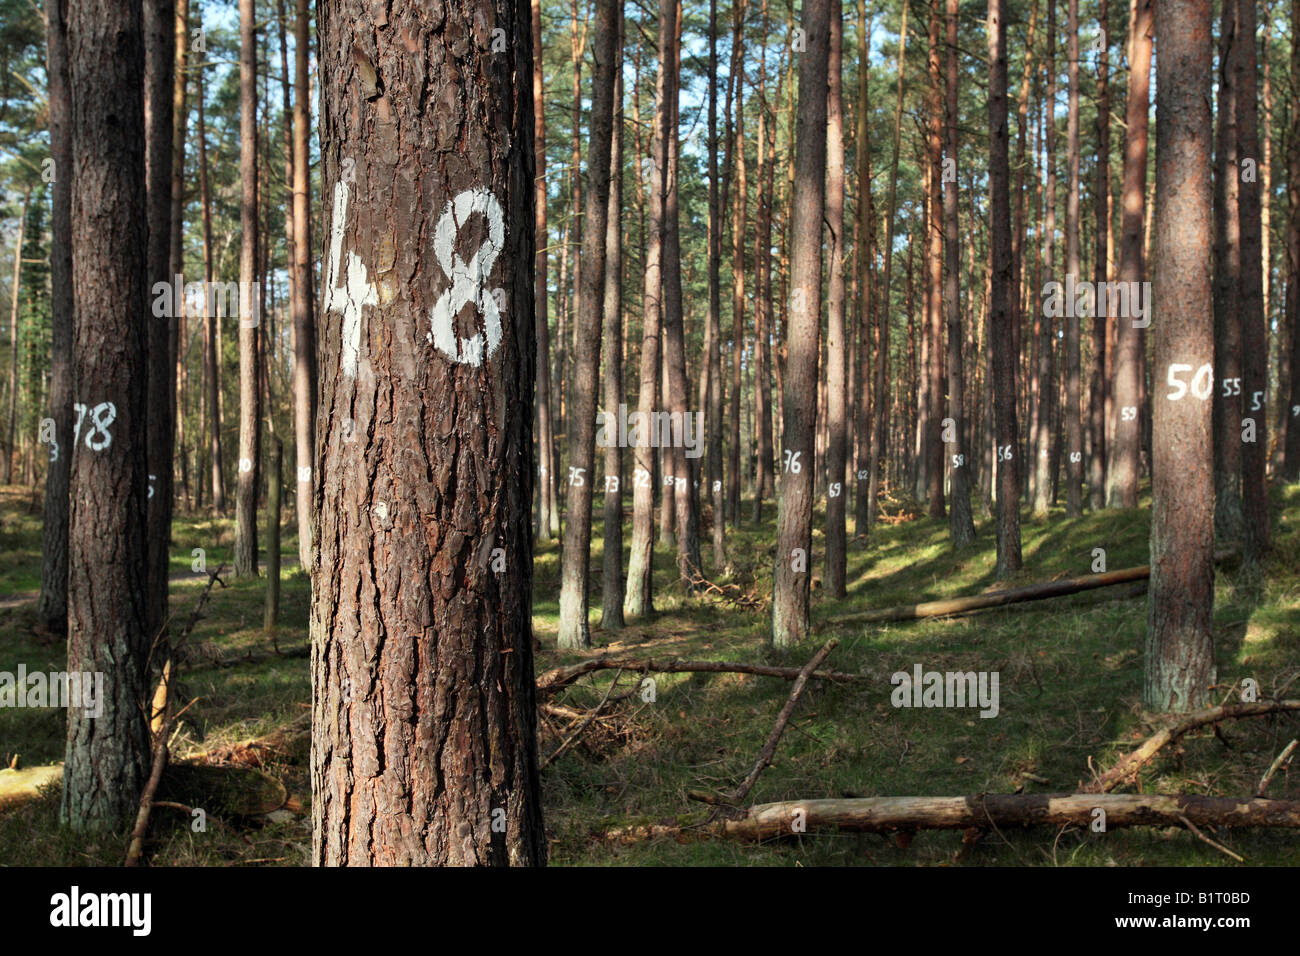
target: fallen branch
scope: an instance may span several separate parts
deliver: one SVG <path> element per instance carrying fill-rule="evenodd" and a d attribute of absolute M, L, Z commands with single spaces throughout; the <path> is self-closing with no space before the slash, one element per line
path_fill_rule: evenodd
<path fill-rule="evenodd" d="M 638 826 L 608 831 L 606 839 L 635 842 L 660 836 L 682 837 L 691 835 L 748 840 L 763 840 L 829 830 L 882 833 L 934 829 L 980 830 L 1038 826 L 1090 826 L 1098 808 L 1104 811 L 1107 830 L 1137 826 L 1187 826 L 1300 828 L 1300 801 L 1184 795 L 1076 794 L 981 794 L 955 797 L 911 796 L 798 800 L 755 805 L 737 819 L 721 819 L 704 827 Z"/>
<path fill-rule="evenodd" d="M 539 771 L 545 769 L 567 750 L 583 733 L 609 701 L 613 691 L 617 685 L 623 671 L 619 671 L 602 699 L 582 720 L 579 725 L 573 732 L 539 767 Z"/>
<path fill-rule="evenodd" d="M 1256 792 L 1256 796 L 1263 797 L 1274 776 L 1283 764 L 1289 765 L 1292 755 L 1300 744 L 1300 740 L 1293 739 L 1272 763 L 1263 777 Z"/>
<path fill-rule="evenodd" d="M 1122 758 L 1111 768 L 1081 790 L 1085 793 L 1105 793 L 1132 777 L 1162 749 L 1193 730 L 1225 720 L 1259 716 L 1290 711 L 1300 711 L 1300 700 L 1274 700 L 1248 703 L 1227 704 L 1202 710 L 1178 719 L 1151 736 L 1140 746 Z"/>
<path fill-rule="evenodd" d="M 838 644 L 838 639 L 831 639 L 816 653 L 800 671 L 774 726 L 749 773 L 731 796 L 730 803 L 737 807 L 746 797 L 762 772 L 771 764 L 781 737 L 806 686 L 809 677 Z"/>
<path fill-rule="evenodd" d="M 1133 581 L 1144 581 L 1150 578 L 1150 566 L 1143 566 L 1051 581 L 977 595 L 873 610 L 837 617 L 827 622 L 834 625 L 853 623 L 878 623 L 960 615 L 984 609 L 1068 595 Z M 1216 563 L 1232 556 L 1236 553 L 1229 550 L 1215 553 Z"/>
<path fill-rule="evenodd" d="M 847 623 L 875 623 L 901 621 L 957 615 L 983 609 L 1073 594 L 1132 581 L 1144 580 L 1150 577 L 1149 565 L 1047 582 L 972 596 L 878 609 L 838 617 L 828 622 L 837 625 Z"/>
<path fill-rule="evenodd" d="M 706 673 L 735 673 L 774 677 L 795 681 L 802 672 L 801 668 L 709 661 L 694 661 L 678 659 L 608 658 L 595 658 L 581 663 L 557 668 L 544 673 L 537 678 L 537 692 L 542 695 L 556 693 L 586 674 L 601 670 L 616 669 L 645 672 L 670 673 L 701 672 Z M 867 680 L 866 675 L 827 671 L 815 671 L 809 677 L 837 682 L 849 682 Z"/>
<path fill-rule="evenodd" d="M 182 647 L 200 618 L 213 588 L 225 566 L 224 561 L 210 577 L 176 643 L 171 647 L 168 659 L 164 664 L 162 679 L 153 699 L 149 716 L 153 739 L 151 772 L 140 798 L 136 819 L 124 864 L 127 868 L 137 866 L 143 850 L 144 839 L 157 790 L 168 759 L 168 740 L 177 719 L 194 701 L 178 711 L 174 710 L 171 689 L 174 673 L 172 665 L 176 652 Z"/>

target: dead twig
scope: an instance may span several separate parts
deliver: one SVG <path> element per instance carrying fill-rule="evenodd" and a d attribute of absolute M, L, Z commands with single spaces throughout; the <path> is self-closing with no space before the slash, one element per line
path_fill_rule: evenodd
<path fill-rule="evenodd" d="M 1235 853 L 1207 836 L 1193 823 L 1184 815 L 1180 814 L 1179 818 L 1188 830 L 1199 839 L 1207 844 L 1239 862 L 1244 863 L 1245 861 L 1243 857 Z"/>
<path fill-rule="evenodd" d="M 1267 789 L 1276 773 L 1284 764 L 1289 765 L 1292 755 L 1300 744 L 1300 740 L 1293 739 L 1272 763 L 1263 777 L 1256 792 L 1256 796 L 1264 798 Z"/>

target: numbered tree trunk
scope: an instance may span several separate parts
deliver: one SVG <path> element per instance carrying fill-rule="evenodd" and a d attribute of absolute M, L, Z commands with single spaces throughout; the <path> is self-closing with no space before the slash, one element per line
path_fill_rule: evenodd
<path fill-rule="evenodd" d="M 723 212 L 718 167 L 717 104 L 717 0 L 710 0 L 708 33 L 710 77 L 708 100 L 709 174 L 708 289 L 709 295 L 707 369 L 704 409 L 708 422 L 707 468 L 705 478 L 712 509 L 712 552 L 715 571 L 722 570 L 726 563 L 722 453 L 723 447 L 723 385 L 721 351 L 721 301 L 720 276 Z"/>
<path fill-rule="evenodd" d="M 884 392 L 872 382 L 871 350 L 875 310 L 875 216 L 871 184 L 871 149 L 859 147 L 856 151 L 858 189 L 856 212 L 858 237 L 857 248 L 857 329 L 858 340 L 855 363 L 860 388 L 854 411 L 855 504 L 854 519 L 855 535 L 866 535 L 871 522 L 870 507 L 871 441 L 873 426 L 872 401 L 881 406 L 885 400 Z M 870 71 L 869 28 L 866 21 L 864 0 L 857 0 L 857 18 L 859 42 L 858 61 L 858 96 L 855 144 L 865 144 L 869 142 L 868 119 L 870 115 L 869 84 Z"/>
<path fill-rule="evenodd" d="M 929 204 L 926 234 L 926 310 L 927 338 L 930 344 L 926 365 L 927 403 L 922 434 L 925 488 L 929 517 L 945 518 L 943 420 L 945 407 L 944 396 L 947 357 L 944 342 L 943 284 L 944 234 L 942 187 L 944 106 L 940 42 L 940 26 L 943 18 L 938 2 L 931 3 L 928 43 L 928 69 L 930 81 L 926 129 L 926 166 L 924 175 L 928 184 Z"/>
<path fill-rule="evenodd" d="M 947 372 L 948 414 L 953 423 L 953 441 L 948 443 L 950 486 L 949 527 L 950 537 L 955 547 L 963 547 L 974 539 L 975 533 L 970 503 L 971 456 L 966 442 L 965 377 L 963 364 L 960 292 L 960 245 L 956 173 L 958 154 L 958 90 L 959 76 L 958 53 L 958 0 L 947 0 L 946 17 L 946 84 L 945 115 L 948 166 L 954 173 L 943 188 L 944 246 L 947 273 L 944 294 L 948 337 L 946 358 Z"/>
<path fill-rule="evenodd" d="M 1265 308 L 1261 182 L 1261 153 L 1257 96 L 1256 13 L 1255 0 L 1238 0 L 1238 25 L 1240 48 L 1237 120 L 1240 186 L 1239 203 L 1241 258 L 1240 298 L 1241 302 L 1242 410 L 1240 425 L 1242 504 L 1245 538 L 1243 556 L 1248 565 L 1259 565 L 1270 538 L 1266 477 L 1268 450 L 1268 349 Z"/>
<path fill-rule="evenodd" d="M 1146 188 L 1150 66 L 1152 55 L 1152 0 L 1131 0 L 1129 38 L 1129 74 L 1126 111 L 1126 130 L 1122 196 L 1122 226 L 1118 282 L 1141 284 L 1145 277 L 1144 250 L 1144 209 Z M 1107 500 L 1109 507 L 1133 508 L 1137 506 L 1142 418 L 1140 407 L 1143 343 L 1143 332 L 1135 309 L 1112 319 L 1117 325 L 1114 377 L 1113 432 Z"/>
<path fill-rule="evenodd" d="M 618 37 L 615 46 L 612 136 L 608 212 L 605 230 L 605 270 L 603 311 L 605 368 L 604 401 L 607 418 L 618 415 L 619 405 L 624 402 L 622 286 L 623 256 L 622 232 L 623 116 L 623 89 L 622 76 L 624 19 L 621 5 L 616 5 L 614 12 Z M 624 627 L 623 536 L 622 532 L 624 484 L 621 443 L 616 440 L 606 446 L 604 457 L 604 537 L 602 567 L 602 602 L 601 629 L 613 631 Z"/>
<path fill-rule="evenodd" d="M 254 0 L 240 0 L 240 164 L 241 198 L 240 286 L 238 316 L 239 387 L 239 437 L 236 496 L 236 528 L 233 565 L 236 576 L 258 576 L 256 515 L 261 425 L 258 365 L 258 339 L 261 316 L 256 288 L 258 255 L 257 142 L 257 60 Z"/>
<path fill-rule="evenodd" d="M 1241 176 L 1238 160 L 1237 114 L 1242 44 L 1237 41 L 1237 0 L 1222 3 L 1219 38 L 1217 122 L 1214 191 L 1214 258 L 1213 307 L 1215 342 L 1215 382 L 1220 384 L 1213 399 L 1215 502 L 1216 536 L 1225 543 L 1239 544 L 1244 534 L 1241 489 L 1242 352 L 1241 347 L 1241 255 L 1239 201 Z"/>
<path fill-rule="evenodd" d="M 1097 88 L 1097 157 L 1093 195 L 1095 228 L 1094 282 L 1097 286 L 1108 280 L 1110 167 L 1109 12 L 1108 0 L 1099 0 L 1098 17 L 1101 31 L 1096 64 Z M 1105 476 L 1109 451 L 1106 445 L 1106 409 L 1108 382 L 1106 374 L 1107 326 L 1111 320 L 1099 314 L 1100 310 L 1094 310 L 1092 321 L 1092 345 L 1089 368 L 1089 436 L 1088 477 L 1089 505 L 1094 510 L 1100 510 L 1105 504 Z"/>
<path fill-rule="evenodd" d="M 746 298 L 744 256 L 747 224 L 747 189 L 745 147 L 744 78 L 742 68 L 743 45 L 740 40 L 743 29 L 746 6 L 744 0 L 736 0 L 733 11 L 734 20 L 732 45 L 731 74 L 735 76 L 736 105 L 734 138 L 729 152 L 728 170 L 734 166 L 736 179 L 732 220 L 732 347 L 731 390 L 728 400 L 729 464 L 727 483 L 727 501 L 729 518 L 733 528 L 740 525 L 742 487 L 742 462 L 748 463 L 741 453 L 742 440 L 741 423 L 742 360 L 745 351 L 745 308 Z"/>
<path fill-rule="evenodd" d="M 359 0 L 326 0 L 319 6 L 323 164 L 330 232 L 321 345 L 321 471 L 315 518 L 318 535 L 312 613 L 314 862 L 318 865 L 543 864 L 545 851 L 537 770 L 531 614 L 534 209 L 530 29 L 528 8 L 517 0 L 466 0 L 442 9 L 440 21 L 412 0 L 393 3 L 380 18 Z"/>
<path fill-rule="evenodd" d="M 1211 0 L 1188 0 L 1180 4 L 1157 3 L 1154 23 L 1160 46 L 1157 68 L 1157 164 L 1152 255 L 1154 280 L 1152 323 L 1157 384 L 1153 391 L 1153 472 L 1149 603 L 1144 696 L 1146 707 L 1159 711 L 1190 711 L 1207 705 L 1215 675 L 1213 637 L 1214 557 L 1212 448 L 1213 326 L 1205 307 L 1211 296 L 1213 195 L 1210 104 L 1212 35 Z"/>
<path fill-rule="evenodd" d="M 47 63 L 51 156 L 54 166 L 50 247 L 51 331 L 49 413 L 54 426 L 45 489 L 42 534 L 42 573 L 37 612 L 39 621 L 50 634 L 66 634 L 68 590 L 69 481 L 76 445 L 72 436 L 74 302 L 73 298 L 71 218 L 73 177 L 72 112 L 69 85 L 68 42 L 68 0 L 46 0 Z"/>
<path fill-rule="evenodd" d="M 148 307 L 142 7 L 138 0 L 109 7 L 69 4 L 68 55 L 72 109 L 72 271 L 76 294 L 73 351 L 74 427 L 66 451 L 72 460 L 68 613 L 68 672 L 104 674 L 100 713 L 69 707 L 61 817 L 75 829 L 116 828 L 133 816 L 148 767 L 149 735 L 142 705 L 147 696 L 146 662 L 151 640 L 147 628 L 145 516 L 147 495 L 146 410 Z"/>
<path fill-rule="evenodd" d="M 642 305 L 642 338 L 637 411 L 641 421 L 650 421 L 658 405 L 661 376 L 661 339 L 664 212 L 664 190 L 668 157 L 666 129 L 670 120 L 669 97 L 673 94 L 672 59 L 661 56 L 657 75 L 648 195 L 649 214 L 646 230 L 646 245 Z M 633 532 L 628 568 L 625 614 L 633 619 L 653 612 L 652 582 L 654 534 L 654 488 L 657 476 L 657 451 L 650 443 L 649 436 L 638 430 L 637 441 L 633 443 L 633 493 L 634 499 Z M 658 50 L 671 48 L 673 34 L 665 32 L 670 18 L 661 15 Z M 664 507 L 671 507 L 672 497 L 664 495 Z"/>
<path fill-rule="evenodd" d="M 813 444 L 816 417 L 821 297 L 822 240 L 826 169 L 828 70 L 831 0 L 806 0 L 802 10 L 802 30 L 806 45 L 799 55 L 799 78 L 795 136 L 794 179 L 791 214 L 790 303 L 783 405 L 783 461 L 789 460 L 781 475 L 777 525 L 777 544 L 773 583 L 772 644 L 778 648 L 792 647 L 808 636 L 813 497 L 814 493 Z"/>
<path fill-rule="evenodd" d="M 204 304 L 204 375 L 207 392 L 209 432 L 208 436 L 213 512 L 219 515 L 225 513 L 226 499 L 221 435 L 223 415 L 223 403 L 221 391 L 221 371 L 222 363 L 220 318 L 216 313 L 210 296 L 205 293 Z M 197 109 L 199 153 L 200 196 L 202 211 L 203 254 L 205 289 L 210 289 L 214 277 L 210 187 L 206 143 L 204 71 L 201 65 L 197 71 L 198 96 Z"/>
<path fill-rule="evenodd" d="M 990 327 L 993 368 L 997 456 L 997 575 L 1001 578 L 1018 571 L 1022 565 L 1019 523 L 1020 482 L 1017 443 L 1016 377 L 1017 369 L 1012 326 L 1014 322 L 1012 276 L 1007 103 L 1006 0 L 989 0 L 987 27 L 989 70 L 989 146 L 991 277 Z"/>
<path fill-rule="evenodd" d="M 590 565 L 592 490 L 595 480 L 595 417 L 599 380 L 610 176 L 616 24 L 615 0 L 601 0 L 596 9 L 591 137 L 588 159 L 583 259 L 587 266 L 581 273 L 576 327 L 575 378 L 571 391 L 571 416 L 568 429 L 569 461 L 558 636 L 559 647 L 578 648 L 591 646 L 588 619 L 588 580 Z M 612 423 L 617 440 L 617 424 L 606 421 L 607 434 Z"/>
<path fill-rule="evenodd" d="M 842 57 L 843 33 L 842 0 L 830 0 L 830 45 L 828 63 L 828 107 L 826 178 L 826 217 L 829 282 L 828 288 L 827 374 L 826 379 L 827 406 L 825 414 L 828 432 L 826 451 L 827 523 L 826 527 L 825 588 L 829 596 L 839 598 L 845 596 L 846 554 L 846 521 L 847 385 L 848 346 L 845 317 L 846 307 L 844 205 L 845 186 Z"/>
<path fill-rule="evenodd" d="M 1035 311 L 1036 328 L 1038 332 L 1036 375 L 1031 391 L 1033 448 L 1032 485 L 1033 510 L 1036 515 L 1046 515 L 1050 509 L 1053 497 L 1054 471 L 1052 467 L 1054 440 L 1052 417 L 1056 385 L 1054 355 L 1056 332 L 1053 315 L 1039 296 L 1042 285 L 1035 283 L 1031 290 L 1030 302 Z M 1046 102 L 1049 106 L 1045 134 L 1046 185 L 1044 190 L 1043 247 L 1043 285 L 1060 280 L 1056 272 L 1056 162 L 1057 158 L 1055 113 L 1056 93 L 1056 0 L 1047 0 Z M 1012 294 L 1020 295 L 1018 288 Z"/>

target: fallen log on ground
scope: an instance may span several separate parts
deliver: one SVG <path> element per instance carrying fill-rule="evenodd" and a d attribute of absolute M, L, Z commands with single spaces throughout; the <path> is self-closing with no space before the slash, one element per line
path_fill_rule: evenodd
<path fill-rule="evenodd" d="M 1122 758 L 1109 770 L 1082 789 L 1086 793 L 1104 793 L 1137 774 L 1140 768 L 1152 760 L 1161 749 L 1195 729 L 1225 720 L 1259 716 L 1290 711 L 1300 711 L 1300 700 L 1273 700 L 1247 703 L 1228 704 L 1209 708 L 1180 717 L 1148 738 L 1143 744 Z"/>
<path fill-rule="evenodd" d="M 983 609 L 994 608 L 1012 604 L 1069 595 L 1132 581 L 1144 581 L 1150 578 L 1150 566 L 1135 567 L 1046 582 L 971 596 L 877 609 L 837 617 L 826 621 L 829 626 L 853 623 L 881 623 L 960 615 Z M 1227 550 L 1216 553 L 1215 562 L 1234 556 L 1235 551 Z"/>
<path fill-rule="evenodd" d="M 797 667 L 786 667 L 713 661 L 692 661 L 675 658 L 655 660 L 647 658 L 595 658 L 581 663 L 555 668 L 538 676 L 536 683 L 538 694 L 554 694 L 586 674 L 601 670 L 619 669 L 631 672 L 686 673 L 737 673 L 796 680 L 803 670 Z M 867 675 L 818 670 L 809 675 L 814 678 L 836 682 L 849 682 L 867 680 Z"/>
<path fill-rule="evenodd" d="M 979 794 L 955 797 L 913 796 L 797 800 L 755 805 L 737 816 L 700 827 L 655 825 L 622 828 L 607 832 L 606 838 L 630 843 L 660 836 L 683 837 L 719 837 L 743 840 L 764 840 L 824 831 L 888 833 L 936 829 L 986 830 L 1036 826 L 1090 826 L 1103 810 L 1106 829 L 1140 826 L 1195 826 L 1300 828 L 1300 801 L 1173 794 Z"/>
<path fill-rule="evenodd" d="M 854 623 L 879 623 L 958 615 L 982 609 L 1067 595 L 1133 581 L 1146 580 L 1150 575 L 1149 565 L 1019 587 L 972 596 L 878 609 L 837 617 L 826 622 L 831 625 Z"/>

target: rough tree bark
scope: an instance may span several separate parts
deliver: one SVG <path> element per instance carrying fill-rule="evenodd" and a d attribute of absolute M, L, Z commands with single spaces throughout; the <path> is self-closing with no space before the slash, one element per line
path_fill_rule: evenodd
<path fill-rule="evenodd" d="M 76 291 L 72 381 L 78 414 L 66 452 L 72 458 L 68 609 L 68 671 L 105 674 L 102 711 L 96 718 L 78 708 L 69 708 L 61 818 L 76 829 L 117 828 L 132 817 L 149 767 L 149 734 L 142 704 L 147 695 L 146 662 L 151 638 L 147 630 L 145 515 L 147 494 L 146 407 L 148 308 L 144 95 L 144 44 L 141 0 L 102 7 L 73 3 L 68 6 L 68 56 L 72 114 L 72 273 Z"/>
<path fill-rule="evenodd" d="M 53 450 L 47 473 L 43 513 L 41 586 L 37 610 L 38 620 L 50 634 L 66 634 L 68 597 L 69 491 L 71 464 L 77 445 L 72 437 L 73 303 L 71 225 L 73 162 L 68 53 L 68 0 L 46 0 L 46 26 L 50 140 L 55 176 L 52 186 L 51 242 L 50 246 L 51 330 L 49 405 L 58 450 Z"/>
<path fill-rule="evenodd" d="M 996 443 L 998 450 L 997 473 L 997 577 L 1006 577 L 1022 567 L 1019 521 L 1020 482 L 1017 443 L 1016 375 L 1017 371 L 1013 337 L 1012 274 L 1007 103 L 1006 0 L 989 0 L 987 26 L 989 73 L 989 130 L 991 289 L 990 326 L 993 369 Z"/>
<path fill-rule="evenodd" d="M 1237 41 L 1237 0 L 1222 3 L 1219 37 L 1217 121 L 1214 190 L 1214 275 L 1212 292 L 1215 340 L 1215 382 L 1222 384 L 1213 399 L 1215 502 L 1216 537 L 1223 542 L 1240 542 L 1244 533 L 1241 492 L 1241 377 L 1242 373 L 1240 281 L 1241 259 L 1239 203 L 1240 185 L 1237 127 L 1237 88 L 1240 78 L 1241 43 Z"/>
<path fill-rule="evenodd" d="M 592 47 L 594 64 L 587 175 L 585 221 L 582 256 L 585 266 L 580 275 L 570 421 L 567 431 L 569 462 L 557 645 L 568 648 L 590 647 L 588 605 L 593 487 L 595 476 L 595 420 L 600 370 L 602 319 L 605 297 L 606 230 L 609 208 L 616 26 L 615 0 L 597 0 L 594 41 Z M 617 423 L 613 423 L 617 444 Z M 607 433 L 612 423 L 605 421 Z"/>
<path fill-rule="evenodd" d="M 857 19 L 860 47 L 858 53 L 858 96 L 855 143 L 858 184 L 856 211 L 858 239 L 857 266 L 857 307 L 858 342 L 855 364 L 860 385 L 854 416 L 854 452 L 856 477 L 854 525 L 855 535 L 866 535 L 871 519 L 870 511 L 871 437 L 873 430 L 872 400 L 879 405 L 885 401 L 884 390 L 872 384 L 871 347 L 873 329 L 875 294 L 874 258 L 875 254 L 875 219 L 871 181 L 871 159 L 869 143 L 869 125 L 870 29 L 867 24 L 864 0 L 857 0 Z"/>
<path fill-rule="evenodd" d="M 1067 74 L 1068 80 L 1067 154 L 1066 272 L 1078 281 L 1082 280 L 1080 225 L 1079 54 L 1078 0 L 1068 0 Z M 1066 407 L 1064 412 L 1066 437 L 1067 517 L 1082 516 L 1083 448 L 1083 425 L 1081 407 L 1081 354 L 1079 309 L 1071 309 L 1066 328 Z"/>
<path fill-rule="evenodd" d="M 1117 281 L 1140 284 L 1145 276 L 1143 236 L 1147 167 L 1149 90 L 1152 49 L 1152 0 L 1131 0 L 1129 38 L 1129 75 L 1127 95 L 1125 150 L 1123 169 L 1121 246 Z M 1142 416 L 1140 406 L 1143 341 L 1142 329 L 1133 325 L 1139 319 L 1133 311 L 1130 315 L 1113 317 L 1117 324 L 1112 439 L 1107 499 L 1109 507 L 1132 508 L 1137 507 Z"/>
<path fill-rule="evenodd" d="M 830 42 L 828 69 L 826 192 L 826 212 L 828 263 L 827 401 L 826 418 L 829 433 L 826 453 L 827 519 L 824 587 L 829 597 L 838 598 L 845 596 L 846 554 L 846 514 L 847 376 L 846 307 L 844 211 L 845 180 L 842 57 L 843 35 L 843 0 L 832 0 L 829 18 Z"/>
<path fill-rule="evenodd" d="M 1214 557 L 1212 448 L 1213 326 L 1204 306 L 1211 296 L 1213 198 L 1210 100 L 1212 45 L 1211 0 L 1188 0 L 1178 5 L 1157 3 L 1154 24 L 1160 43 L 1157 82 L 1157 159 L 1152 258 L 1154 278 L 1152 325 L 1154 340 L 1153 463 L 1150 581 L 1144 703 L 1153 710 L 1187 711 L 1206 706 L 1215 675 L 1213 637 Z"/>
<path fill-rule="evenodd" d="M 309 145 L 310 133 L 310 99 L 308 62 L 311 40 L 309 29 L 309 0 L 297 0 L 295 7 L 294 105 L 293 110 L 293 279 L 291 303 L 294 357 L 293 375 L 296 489 L 295 506 L 299 537 L 298 546 L 301 569 L 311 569 L 314 544 L 312 505 L 316 456 L 315 425 L 318 411 L 319 377 L 317 353 L 310 187 L 311 181 Z"/>
<path fill-rule="evenodd" d="M 950 482 L 949 523 L 950 537 L 955 547 L 961 548 L 970 543 L 975 535 L 969 492 L 970 463 L 968 450 L 964 399 L 965 379 L 963 364 L 960 300 L 960 245 L 956 170 L 959 148 L 958 78 L 958 0 L 947 0 L 946 17 L 946 83 L 945 114 L 947 158 L 954 173 L 943 191 L 944 241 L 947 274 L 944 295 L 947 323 L 947 371 L 948 415 L 953 421 L 953 440 L 947 446 Z"/>
<path fill-rule="evenodd" d="M 615 48 L 613 111 L 609 196 L 605 235 L 605 272 L 603 314 L 606 376 L 604 395 L 607 415 L 617 415 L 619 405 L 624 399 L 622 284 L 623 258 L 622 222 L 623 168 L 623 85 L 622 78 L 624 23 L 623 11 L 620 4 L 615 10 L 617 37 Z M 602 610 L 600 626 L 604 630 L 618 630 L 624 626 L 623 605 L 625 594 L 623 577 L 622 532 L 624 481 L 621 444 L 615 441 L 606 447 L 604 459 L 604 538 L 602 564 Z"/>
<path fill-rule="evenodd" d="M 32 189 L 29 185 L 24 190 L 14 251 L 12 277 L 10 287 L 9 360 L 6 430 L 3 464 L 3 477 L 0 482 L 7 485 L 12 483 L 13 462 L 15 457 L 15 441 L 18 399 L 18 357 L 20 351 L 18 333 L 18 320 L 20 308 L 22 249 L 25 242 L 26 226 Z"/>
<path fill-rule="evenodd" d="M 319 5 L 323 160 L 331 226 L 322 352 L 321 471 L 314 514 L 318 536 L 312 612 L 314 862 L 318 865 L 526 865 L 546 862 L 536 754 L 531 555 L 534 197 L 529 9 L 519 0 L 459 0 L 433 19 L 423 4 L 399 0 L 378 16 L 362 0 L 326 0 Z M 355 442 L 344 441 L 347 418 L 355 419 Z"/>
<path fill-rule="evenodd" d="M 944 247 L 944 226 L 942 177 L 945 106 L 942 90 L 943 78 L 940 55 L 940 25 L 942 17 L 938 2 L 931 3 L 928 42 L 928 67 L 930 83 L 926 129 L 926 177 L 929 198 L 924 261 L 928 271 L 926 310 L 927 339 L 930 344 L 926 365 L 927 405 L 922 435 L 925 487 L 929 517 L 945 518 L 943 420 L 947 354 L 944 345 L 943 279 Z"/>
<path fill-rule="evenodd" d="M 172 514 L 176 368 L 176 327 L 170 310 L 151 309 L 147 345 L 147 459 L 152 491 L 147 500 L 147 627 L 152 636 L 164 623 L 167 611 L 170 530 Z M 144 0 L 143 11 L 145 50 L 146 195 L 148 224 L 147 277 L 155 299 L 159 293 L 171 297 L 170 249 L 174 73 L 176 48 L 175 33 L 175 0 Z"/>
<path fill-rule="evenodd" d="M 1268 352 L 1263 277 L 1259 115 L 1257 99 L 1256 0 L 1238 0 L 1238 29 L 1240 53 L 1237 98 L 1241 274 L 1240 279 L 1242 373 L 1241 389 L 1243 417 L 1240 421 L 1242 508 L 1244 527 L 1243 561 L 1248 565 L 1259 566 L 1270 539 L 1266 473 L 1268 454 Z M 1253 426 L 1253 435 L 1245 431 Z"/>
<path fill-rule="evenodd" d="M 651 150 L 649 197 L 650 212 L 647 227 L 643 293 L 643 312 L 638 411 L 640 421 L 649 422 L 658 405 L 661 370 L 661 341 L 664 205 L 664 189 L 668 157 L 666 130 L 670 115 L 673 61 L 661 54 L 656 82 L 654 125 Z M 657 482 L 656 449 L 651 446 L 649 435 L 638 433 L 634 446 L 633 503 L 633 534 L 629 558 L 625 612 L 628 617 L 640 617 L 653 612 L 652 580 L 654 533 L 654 488 Z M 665 32 L 668 18 L 660 17 L 658 50 L 670 48 L 673 34 Z M 669 507 L 672 499 L 665 495 L 663 507 Z"/>
<path fill-rule="evenodd" d="M 258 576 L 256 512 L 260 450 L 260 394 L 258 370 L 258 335 L 261 318 L 256 290 L 258 254 L 257 57 L 254 0 L 239 0 L 240 36 L 240 170 L 241 188 L 240 211 L 240 279 L 238 341 L 239 365 L 239 438 L 236 499 L 236 528 L 233 559 L 235 576 Z"/>
<path fill-rule="evenodd" d="M 773 581 L 772 645 L 782 649 L 802 642 L 808 635 L 814 477 L 812 462 L 816 415 L 821 303 L 822 230 L 825 193 L 830 0 L 805 0 L 802 10 L 802 28 L 806 46 L 800 55 L 794 165 L 795 177 L 791 212 L 790 301 L 784 398 L 783 459 L 790 458 L 781 476 L 778 510 L 776 556 Z"/>
<path fill-rule="evenodd" d="M 533 86 L 535 169 L 536 262 L 535 267 L 535 334 L 537 341 L 537 399 L 539 466 L 539 510 L 537 526 L 539 540 L 548 540 L 559 531 L 558 501 L 551 393 L 551 365 L 548 314 L 547 263 L 548 249 L 545 118 L 543 74 L 541 7 L 540 0 L 531 0 L 531 35 L 535 55 L 533 61 Z"/>
<path fill-rule="evenodd" d="M 1095 244 L 1094 282 L 1098 287 L 1108 279 L 1110 164 L 1109 18 L 1109 0 L 1099 0 L 1098 15 L 1101 42 L 1096 69 L 1097 81 L 1097 137 L 1098 145 L 1094 191 Z M 1088 473 L 1089 505 L 1094 510 L 1100 510 L 1105 504 L 1105 481 L 1107 457 L 1105 415 L 1108 380 L 1106 376 L 1107 328 L 1110 319 L 1101 315 L 1101 309 L 1094 307 L 1092 319 L 1092 347 L 1089 370 L 1089 444 Z"/>
<path fill-rule="evenodd" d="M 1286 236 L 1287 277 L 1285 299 L 1285 318 L 1291 330 L 1290 353 L 1290 395 L 1286 396 L 1288 421 L 1283 474 L 1288 482 L 1300 480 L 1300 110 L 1292 105 L 1287 153 L 1287 178 L 1288 212 Z M 1291 34 L 1294 38 L 1300 30 L 1300 0 L 1291 0 Z M 1292 42 L 1291 75 L 1300 78 L 1300 44 Z"/>

